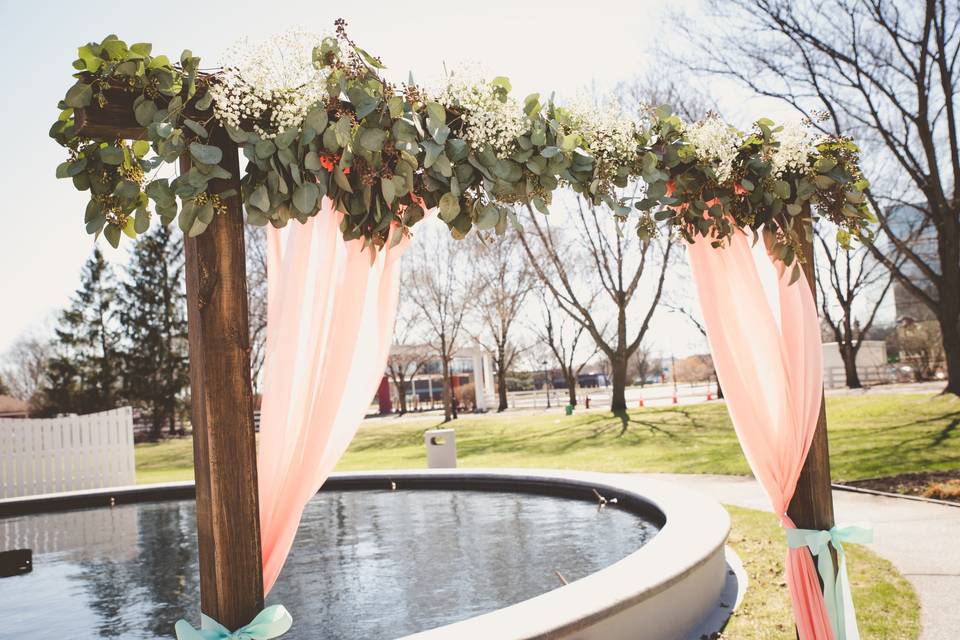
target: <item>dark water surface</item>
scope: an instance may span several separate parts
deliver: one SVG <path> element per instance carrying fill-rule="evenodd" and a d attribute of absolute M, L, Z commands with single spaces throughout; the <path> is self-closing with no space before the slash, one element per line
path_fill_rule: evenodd
<path fill-rule="evenodd" d="M 570 582 L 609 565 L 642 546 L 657 531 L 656 526 L 629 512 L 612 507 L 600 510 L 591 502 L 517 493 L 420 490 L 416 491 L 333 491 L 320 493 L 308 505 L 291 555 L 267 603 L 283 603 L 294 617 L 294 628 L 284 639 L 387 640 L 459 620 L 513 604 L 558 587 L 557 569 Z M 34 548 L 34 571 L 27 575 L 0 579 L 0 638 L 24 639 L 173 638 L 173 624 L 181 616 L 198 623 L 199 589 L 193 501 L 172 501 L 0 519 L 0 550 L 25 547 Z"/>

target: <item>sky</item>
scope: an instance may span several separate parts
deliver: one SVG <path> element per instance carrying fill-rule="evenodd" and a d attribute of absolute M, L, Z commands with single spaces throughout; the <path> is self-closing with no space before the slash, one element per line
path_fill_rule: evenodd
<path fill-rule="evenodd" d="M 456 2 L 432 0 L 404 3 L 371 0 L 330 8 L 334 3 L 307 1 L 170 0 L 150 4 L 95 0 L 44 2 L 0 0 L 0 57 L 8 70 L 0 110 L 3 151 L 0 155 L 3 204 L 0 214 L 0 355 L 21 335 L 48 331 L 78 285 L 80 269 L 94 244 L 81 225 L 86 199 L 69 181 L 55 179 L 54 170 L 66 154 L 46 133 L 57 114 L 56 104 L 69 86 L 77 46 L 112 33 L 129 42 L 151 41 L 154 53 L 166 53 L 174 60 L 185 47 L 201 57 L 203 67 L 219 65 L 221 53 L 242 36 L 255 41 L 292 28 L 321 33 L 331 31 L 336 17 L 346 18 L 353 40 L 385 61 L 388 77 L 403 81 L 411 70 L 419 84 L 441 76 L 443 69 L 477 64 L 486 74 L 510 76 L 517 96 L 537 91 L 571 97 L 588 87 L 603 92 L 623 80 L 658 70 L 665 50 L 685 46 L 670 27 L 670 11 L 683 10 L 696 19 L 699 0 L 594 0 L 588 4 L 563 0 Z M 732 84 L 712 81 L 709 88 L 724 115 L 741 126 L 760 116 L 784 117 L 790 114 L 784 106 L 769 99 L 752 97 Z M 704 342 L 692 327 L 668 317 L 654 326 L 652 339 L 679 354 L 706 351 Z M 117 265 L 125 262 L 125 245 L 116 251 L 101 240 L 101 250 Z M 677 286 L 690 280 L 678 274 Z"/>

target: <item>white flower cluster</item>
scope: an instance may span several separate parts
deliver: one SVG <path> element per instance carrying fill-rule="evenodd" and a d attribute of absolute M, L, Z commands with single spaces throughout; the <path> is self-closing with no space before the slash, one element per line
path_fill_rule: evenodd
<path fill-rule="evenodd" d="M 716 172 L 719 183 L 726 182 L 732 175 L 733 164 L 743 140 L 742 134 L 715 115 L 711 115 L 698 122 L 686 126 L 684 132 L 687 139 L 694 147 L 699 160 L 716 163 Z"/>
<path fill-rule="evenodd" d="M 801 171 L 807 168 L 810 156 L 815 150 L 816 138 L 814 134 L 806 124 L 798 120 L 784 125 L 781 131 L 776 134 L 776 139 L 780 144 L 771 156 L 772 172 L 774 176 L 779 177 L 786 171 Z"/>
<path fill-rule="evenodd" d="M 238 128 L 242 121 L 254 121 L 254 131 L 263 138 L 272 138 L 290 127 L 299 127 L 312 107 L 325 97 L 328 68 L 314 65 L 312 58 L 313 48 L 321 43 L 323 37 L 293 29 L 257 44 L 250 44 L 246 39 L 239 41 L 225 53 L 224 58 L 230 61 L 210 89 L 214 102 L 214 113 L 221 122 Z"/>
<path fill-rule="evenodd" d="M 451 74 L 446 76 L 444 83 L 440 88 L 431 91 L 432 99 L 449 108 L 462 111 L 463 137 L 477 149 L 490 144 L 497 156 L 503 158 L 508 156 L 516 149 L 516 140 L 530 129 L 530 121 L 517 101 L 511 97 L 502 102 L 498 94 L 499 89 L 491 82 L 483 80 L 472 80 L 461 74 Z"/>
<path fill-rule="evenodd" d="M 637 124 L 631 119 L 625 116 L 621 108 L 611 100 L 599 105 L 594 101 L 580 97 L 564 107 L 571 119 L 571 132 L 579 134 L 583 142 L 582 146 L 599 162 L 622 166 L 630 165 L 636 158 L 637 146 Z"/>

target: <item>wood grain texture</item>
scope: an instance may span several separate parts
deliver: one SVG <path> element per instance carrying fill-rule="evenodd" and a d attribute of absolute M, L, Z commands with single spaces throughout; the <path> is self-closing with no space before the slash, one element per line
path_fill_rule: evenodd
<path fill-rule="evenodd" d="M 225 200 L 228 212 L 218 215 L 203 234 L 185 240 L 185 246 L 196 497 L 202 611 L 232 630 L 248 623 L 263 607 L 262 555 L 260 543 L 253 402 L 251 383 L 243 218 L 237 195 Z M 210 183 L 215 194 L 231 188 L 239 190 L 239 165 L 236 147 L 221 128 L 212 132 L 212 142 L 224 150 L 223 166 L 235 177 Z M 189 171 L 189 159 L 181 158 L 181 171 Z"/>
<path fill-rule="evenodd" d="M 137 123 L 133 109 L 134 101 L 138 94 L 118 88 L 109 88 L 104 91 L 107 102 L 102 108 L 95 102 L 88 107 L 74 110 L 77 131 L 80 136 L 110 140 L 115 139 L 134 140 L 147 138 L 146 128 Z M 211 110 L 201 112 L 194 107 L 195 102 L 205 94 L 206 88 L 200 87 L 192 98 L 185 105 L 182 115 L 200 121 L 205 121 L 211 117 Z M 154 100 L 160 107 L 165 107 L 169 100 L 167 96 L 159 96 Z M 229 148 L 235 150 L 237 145 L 227 137 Z"/>
<path fill-rule="evenodd" d="M 788 514 L 798 528 L 821 530 L 828 530 L 834 526 L 834 519 L 826 412 L 824 399 L 821 391 L 820 412 L 814 436 L 797 484 L 796 490 L 788 508 Z M 803 266 L 803 274 L 809 285 L 815 301 L 817 296 L 813 241 L 804 234 L 801 240 L 805 259 Z M 831 549 L 835 566 L 836 562 L 836 551 Z M 809 218 L 810 212 L 808 207 L 803 215 Z"/>

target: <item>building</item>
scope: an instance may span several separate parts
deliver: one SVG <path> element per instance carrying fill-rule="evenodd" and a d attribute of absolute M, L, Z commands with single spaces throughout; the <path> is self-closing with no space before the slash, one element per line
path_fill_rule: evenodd
<path fill-rule="evenodd" d="M 19 399 L 5 395 L 0 395 L 0 418 L 27 418 L 29 413 L 29 407 L 28 403 Z"/>
<path fill-rule="evenodd" d="M 939 272 L 940 268 L 936 229 L 931 225 L 922 211 L 914 206 L 902 205 L 892 208 L 888 213 L 888 223 L 891 229 L 898 238 L 913 238 L 908 245 L 910 249 L 935 271 Z M 895 280 L 893 290 L 896 318 L 898 324 L 936 320 L 932 310 L 907 289 L 899 280 Z M 933 284 L 914 262 L 907 260 L 901 270 L 916 286 L 936 297 L 936 291 Z"/>
<path fill-rule="evenodd" d="M 944 357 L 940 327 L 934 312 L 896 279 L 893 288 L 899 350 L 900 370 L 918 380 L 931 379 L 943 375 Z M 910 238 L 909 248 L 936 273 L 941 271 L 938 251 L 936 230 L 919 206 L 901 205 L 888 210 L 888 224 L 898 238 Z M 938 294 L 933 283 L 913 261 L 907 260 L 900 269 L 913 284 L 937 299 Z"/>
<path fill-rule="evenodd" d="M 886 343 L 882 340 L 863 340 L 856 356 L 856 364 L 858 376 L 862 384 L 867 385 L 890 382 L 892 377 L 891 368 L 887 360 Z M 823 380 L 825 388 L 838 388 L 846 386 L 846 371 L 837 342 L 824 342 L 822 346 L 823 360 Z"/>
<path fill-rule="evenodd" d="M 486 411 L 492 404 L 495 393 L 492 360 L 490 353 L 479 347 L 459 349 L 450 364 L 450 374 L 456 399 L 462 410 Z M 430 409 L 441 405 L 443 388 L 442 361 L 438 356 L 432 356 L 413 378 L 408 378 L 405 391 L 408 410 Z M 387 372 L 382 380 L 378 394 L 381 413 L 390 413 L 398 402 L 400 392 Z M 429 352 L 433 350 L 427 345 L 394 345 L 391 349 L 392 353 L 398 350 Z"/>

